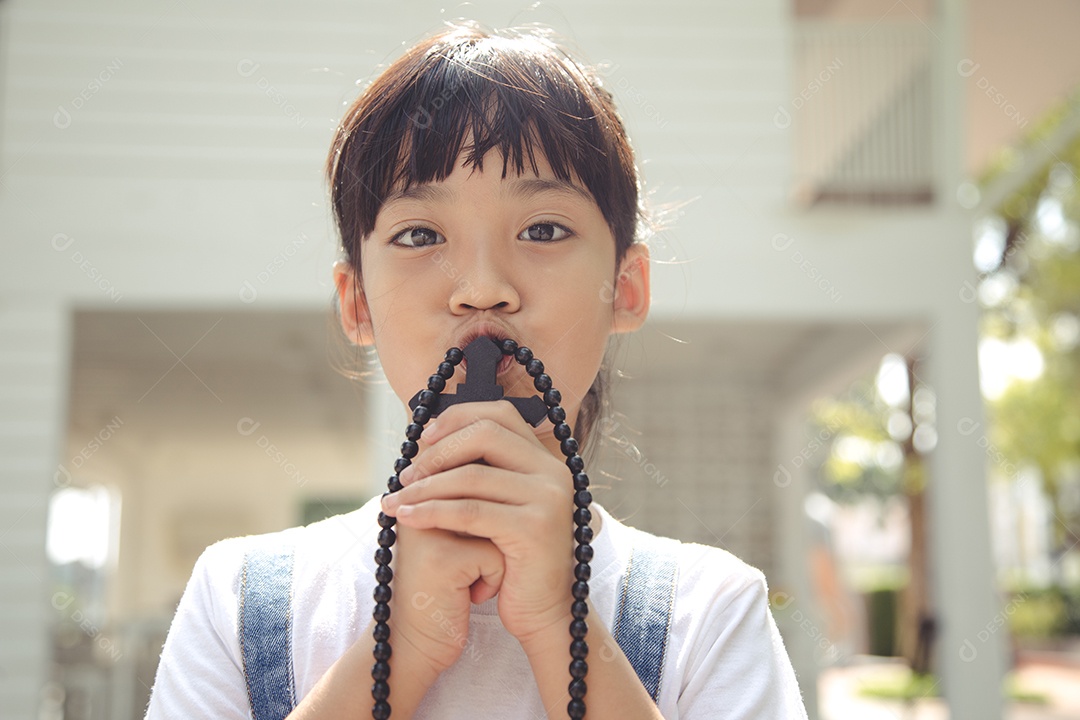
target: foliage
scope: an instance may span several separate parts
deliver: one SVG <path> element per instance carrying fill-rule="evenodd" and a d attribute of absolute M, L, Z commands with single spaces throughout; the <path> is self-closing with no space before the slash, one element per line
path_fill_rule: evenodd
<path fill-rule="evenodd" d="M 1033 592 L 1026 594 L 1022 602 L 1017 603 L 1008 618 L 1010 631 L 1014 637 L 1028 639 L 1044 639 L 1059 635 L 1064 629 L 1067 607 L 1063 595 L 1057 587 L 1044 592 Z"/>
<path fill-rule="evenodd" d="M 1006 606 L 1009 610 L 1007 616 L 1010 631 L 1016 638 L 1038 640 L 1068 635 L 1080 634 L 1080 590 L 1070 590 L 1055 586 L 1044 588 L 1027 588 L 1013 593 L 1012 599 Z"/>
<path fill-rule="evenodd" d="M 914 702 L 924 698 L 940 697 L 941 691 L 940 681 L 930 674 L 916 674 L 905 668 L 897 668 L 895 672 L 884 673 L 877 677 L 863 680 L 859 685 L 858 694 L 865 697 L 906 702 Z M 1048 706 L 1050 700 L 1045 694 L 1025 689 L 1018 684 L 1014 676 L 1009 676 L 1006 680 L 1006 695 L 1011 701 Z"/>
<path fill-rule="evenodd" d="M 1043 363 L 1042 373 L 1027 382 L 1014 382 L 987 404 L 992 440 L 1011 467 L 1037 467 L 1054 514 L 1055 542 L 1060 549 L 1068 548 L 1080 538 L 1080 509 L 1063 500 L 1063 481 L 1068 480 L 1070 469 L 1080 467 L 1080 181 L 1080 137 L 1076 137 L 1016 193 L 996 208 L 987 230 L 992 235 L 997 230 L 1004 239 L 1000 263 L 981 277 L 979 291 L 984 307 L 981 335 L 1008 341 L 1025 340 L 1037 347 Z M 1076 112 L 1076 103 L 1062 105 L 1036 127 L 1027 142 L 1039 144 L 1055 131 L 1070 110 Z M 998 168 L 985 179 L 992 180 L 1005 162 L 998 162 Z"/>
<path fill-rule="evenodd" d="M 889 434 L 888 422 L 892 409 L 877 393 L 872 377 L 855 383 L 846 393 L 834 398 L 823 399 L 814 404 L 812 421 L 816 437 L 829 438 L 828 452 L 821 467 L 821 475 L 826 479 L 824 490 L 831 499 L 840 502 L 853 502 L 865 496 L 890 497 L 902 491 L 903 475 L 900 448 Z"/>

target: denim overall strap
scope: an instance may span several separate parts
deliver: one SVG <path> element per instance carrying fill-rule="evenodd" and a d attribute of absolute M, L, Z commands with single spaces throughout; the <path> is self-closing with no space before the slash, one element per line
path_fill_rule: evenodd
<path fill-rule="evenodd" d="M 275 546 L 255 545 L 245 556 L 239 596 L 238 628 L 245 678 L 253 720 L 283 720 L 297 704 L 292 661 L 291 636 L 291 604 L 293 549 L 288 544 Z"/>
<path fill-rule="evenodd" d="M 677 541 L 656 537 L 636 530 L 636 535 L 628 568 L 623 581 L 613 636 L 631 664 L 653 701 L 657 702 L 665 658 L 678 574 Z"/>

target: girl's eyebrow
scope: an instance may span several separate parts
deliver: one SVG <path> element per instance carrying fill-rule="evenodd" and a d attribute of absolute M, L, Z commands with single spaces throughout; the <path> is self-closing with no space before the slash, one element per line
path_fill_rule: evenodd
<path fill-rule="evenodd" d="M 568 196 L 591 203 L 595 202 L 593 196 L 586 190 L 571 182 L 557 179 L 521 177 L 511 181 L 504 188 L 504 194 L 514 198 L 525 198 L 542 194 L 550 193 Z M 396 201 L 403 200 L 449 204 L 455 200 L 457 193 L 444 185 L 435 183 L 422 183 L 392 193 L 384 203 L 384 207 Z"/>
<path fill-rule="evenodd" d="M 446 203 L 451 202 L 455 195 L 453 191 L 442 185 L 431 183 L 425 183 L 412 185 L 402 190 L 398 190 L 389 195 L 384 202 L 384 207 L 396 201 L 409 199 L 424 202 L 439 202 Z"/>
<path fill-rule="evenodd" d="M 551 193 L 566 195 L 594 203 L 594 198 L 588 191 L 571 182 L 557 179 L 534 178 L 519 178 L 511 182 L 506 192 L 513 197 L 527 197 L 540 194 Z"/>

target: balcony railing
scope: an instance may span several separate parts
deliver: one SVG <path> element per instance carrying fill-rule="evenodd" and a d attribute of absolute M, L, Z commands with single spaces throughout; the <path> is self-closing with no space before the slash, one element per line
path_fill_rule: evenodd
<path fill-rule="evenodd" d="M 789 121 L 794 130 L 794 188 L 796 200 L 805 205 L 824 203 L 869 204 L 915 204 L 932 202 L 931 52 L 929 28 L 921 23 L 882 22 L 872 25 L 843 24 L 805 21 L 796 24 L 793 77 L 794 93 L 788 107 L 779 109 L 778 122 Z"/>

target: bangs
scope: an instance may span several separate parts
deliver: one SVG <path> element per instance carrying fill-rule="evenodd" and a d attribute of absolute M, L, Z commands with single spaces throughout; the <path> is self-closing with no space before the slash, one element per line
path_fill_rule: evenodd
<path fill-rule="evenodd" d="M 637 222 L 638 190 L 633 155 L 609 93 L 577 63 L 546 38 L 535 35 L 490 36 L 473 27 L 455 28 L 419 44 L 384 72 L 348 110 L 335 137 L 327 166 L 333 204 L 345 250 L 357 268 L 359 242 L 373 231 L 378 212 L 389 195 L 415 185 L 445 180 L 460 163 L 484 171 L 483 160 L 493 148 L 502 156 L 501 175 L 538 174 L 538 157 L 544 157 L 558 179 L 581 185 L 592 195 L 615 237 L 618 258 L 633 241 Z"/>

